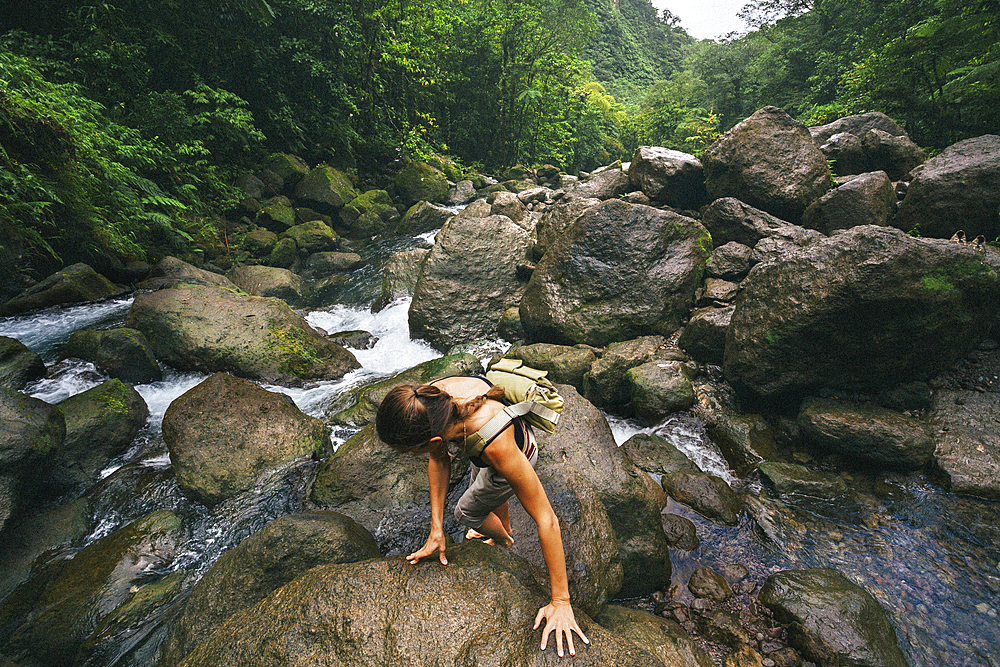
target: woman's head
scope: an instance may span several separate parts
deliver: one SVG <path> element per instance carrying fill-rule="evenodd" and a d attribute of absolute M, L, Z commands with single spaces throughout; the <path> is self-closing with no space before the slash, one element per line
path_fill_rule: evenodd
<path fill-rule="evenodd" d="M 379 438 L 399 451 L 406 451 L 415 448 L 440 435 L 457 414 L 455 403 L 449 395 L 441 389 L 431 384 L 415 385 L 400 385 L 392 389 L 385 397 L 379 407 L 376 418 L 376 430 Z"/>

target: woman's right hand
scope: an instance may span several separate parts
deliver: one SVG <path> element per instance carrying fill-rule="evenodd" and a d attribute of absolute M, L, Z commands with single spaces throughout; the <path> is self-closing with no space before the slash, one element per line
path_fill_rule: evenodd
<path fill-rule="evenodd" d="M 423 558 L 431 556 L 437 552 L 439 555 L 439 559 L 442 565 L 448 564 L 445 552 L 446 545 L 445 541 L 445 537 L 443 533 L 436 533 L 432 532 L 428 538 L 424 546 L 419 550 L 408 555 L 406 558 L 411 564 L 416 564 Z"/>

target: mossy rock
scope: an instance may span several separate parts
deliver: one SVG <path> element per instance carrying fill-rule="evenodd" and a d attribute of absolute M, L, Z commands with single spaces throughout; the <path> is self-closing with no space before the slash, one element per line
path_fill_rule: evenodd
<path fill-rule="evenodd" d="M 22 389 L 27 383 L 44 377 L 46 373 L 46 367 L 40 356 L 15 338 L 0 336 L 0 386 L 16 390 Z"/>
<path fill-rule="evenodd" d="M 340 219 L 343 225 L 345 235 L 351 238 L 367 238 L 380 231 L 382 226 L 386 225 L 399 218 L 399 214 L 393 205 L 388 193 L 383 190 L 370 190 L 355 198 L 340 211 Z"/>
<path fill-rule="evenodd" d="M 151 347 L 143 334 L 137 330 L 125 328 L 117 328 L 108 330 L 79 330 L 72 334 L 63 351 L 63 358 L 73 357 L 92 362 L 103 372 L 112 377 L 134 385 L 159 381 L 163 376 Z"/>
<path fill-rule="evenodd" d="M 412 162 L 400 171 L 395 180 L 395 187 L 404 204 L 408 208 L 418 201 L 441 203 L 445 201 L 449 190 L 447 179 L 442 171 L 424 162 Z"/>
<path fill-rule="evenodd" d="M 294 155 L 283 153 L 277 153 L 270 156 L 265 167 L 282 178 L 285 188 L 294 188 L 301 179 L 310 171 L 308 165 L 300 158 Z"/>
<path fill-rule="evenodd" d="M 329 166 L 321 166 L 310 171 L 297 185 L 295 191 L 297 197 L 308 202 L 310 206 L 321 212 L 333 215 L 357 196 L 357 192 L 348 177 L 339 171 Z"/>
<path fill-rule="evenodd" d="M 278 240 L 277 234 L 265 228 L 258 228 L 251 231 L 244 237 L 243 246 L 245 250 L 255 257 L 264 257 L 268 256 L 276 244 Z"/>
<path fill-rule="evenodd" d="M 119 293 L 121 290 L 87 264 L 79 263 L 65 268 L 51 275 L 0 306 L 0 316 L 6 316 L 57 305 L 89 302 L 107 298 Z"/>
<path fill-rule="evenodd" d="M 277 196 L 263 202 L 261 208 L 258 212 L 256 218 L 257 224 L 276 233 L 280 233 L 296 224 L 295 211 L 287 197 Z"/>
<path fill-rule="evenodd" d="M 267 265 L 274 267 L 289 269 L 292 267 L 298 257 L 298 249 L 295 239 L 286 237 L 278 240 L 267 259 Z"/>
<path fill-rule="evenodd" d="M 311 254 L 311 253 L 337 250 L 339 243 L 339 239 L 335 231 L 321 221 L 315 220 L 293 226 L 281 234 L 279 238 L 284 239 L 290 238 L 294 240 L 298 250 Z"/>

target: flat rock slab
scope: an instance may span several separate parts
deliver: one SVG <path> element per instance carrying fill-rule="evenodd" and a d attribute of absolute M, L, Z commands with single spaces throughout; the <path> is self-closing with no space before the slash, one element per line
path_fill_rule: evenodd
<path fill-rule="evenodd" d="M 932 432 L 936 444 L 935 457 L 937 466 L 944 475 L 947 486 L 952 492 L 991 498 L 1000 498 L 1000 401 L 996 393 L 984 393 L 968 391 L 939 391 L 934 398 L 930 422 L 936 427 Z"/>

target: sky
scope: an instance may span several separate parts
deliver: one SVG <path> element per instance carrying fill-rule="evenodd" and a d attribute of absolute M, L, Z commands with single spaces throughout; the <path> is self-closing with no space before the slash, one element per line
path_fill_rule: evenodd
<path fill-rule="evenodd" d="M 653 6 L 660 10 L 665 8 L 680 19 L 681 25 L 691 36 L 700 39 L 721 37 L 732 31 L 746 32 L 747 28 L 735 15 L 749 0 L 652 0 Z"/>

